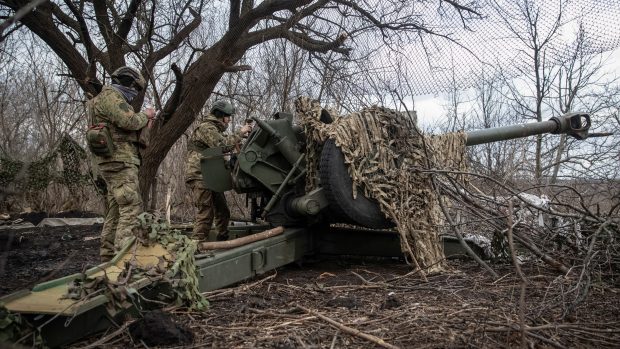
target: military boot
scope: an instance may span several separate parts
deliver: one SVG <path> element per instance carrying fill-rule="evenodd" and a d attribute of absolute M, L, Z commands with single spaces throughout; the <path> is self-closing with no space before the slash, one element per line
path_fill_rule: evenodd
<path fill-rule="evenodd" d="M 229 239 L 229 235 L 228 231 L 223 231 L 225 232 L 218 232 L 216 236 L 216 240 L 219 241 L 225 241 Z"/>
<path fill-rule="evenodd" d="M 202 234 L 200 234 L 192 233 L 188 235 L 189 238 L 193 240 L 204 241 L 208 241 L 208 235 Z"/>

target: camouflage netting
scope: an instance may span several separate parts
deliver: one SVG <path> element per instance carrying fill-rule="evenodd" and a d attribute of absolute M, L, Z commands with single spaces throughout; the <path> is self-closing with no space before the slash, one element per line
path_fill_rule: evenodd
<path fill-rule="evenodd" d="M 197 248 L 196 242 L 187 237 L 178 230 L 171 230 L 168 224 L 156 215 L 144 213 L 137 217 L 141 224 L 134 230 L 139 239 L 134 246 L 140 244 L 147 245 L 155 243 L 161 244 L 170 254 L 172 258 L 159 257 L 159 262 L 155 265 L 150 265 L 146 268 L 141 266 L 133 259 L 126 262 L 123 270 L 116 281 L 110 280 L 104 275 L 93 278 L 84 276 L 79 279 L 73 280 L 65 297 L 70 299 L 83 300 L 102 293 L 107 295 L 110 301 L 107 305 L 110 311 L 129 307 L 137 300 L 135 296 L 139 296 L 138 292 L 131 287 L 131 283 L 147 277 L 151 282 L 152 287 L 162 286 L 165 288 L 169 287 L 173 292 L 159 292 L 160 299 L 154 300 L 168 304 L 184 305 L 196 310 L 205 310 L 208 306 L 208 302 L 200 292 L 196 272 L 194 255 Z"/>
<path fill-rule="evenodd" d="M 88 166 L 86 151 L 76 142 L 69 135 L 65 134 L 60 140 L 55 148 L 48 154 L 36 161 L 30 162 L 17 161 L 4 157 L 0 157 L 0 187 L 5 189 L 9 195 L 18 193 L 22 194 L 45 190 L 51 183 L 59 183 L 71 189 L 91 184 Z"/>
<path fill-rule="evenodd" d="M 140 239 L 141 242 L 148 241 L 147 243 L 158 243 L 164 246 L 174 258 L 169 262 L 162 280 L 170 284 L 175 294 L 176 304 L 180 305 L 184 304 L 192 309 L 201 310 L 206 309 L 208 302 L 200 292 L 199 287 L 199 281 L 196 273 L 195 260 L 195 253 L 197 250 L 197 242 L 185 235 L 179 230 L 175 229 L 171 229 L 167 222 L 157 215 L 144 213 L 137 217 L 140 221 L 140 228 L 145 234 Z"/>
<path fill-rule="evenodd" d="M 401 238 L 401 248 L 410 264 L 429 273 L 441 272 L 445 269 L 443 249 L 439 236 L 439 228 L 443 221 L 439 202 L 440 198 L 431 174 L 427 170 L 443 169 L 465 171 L 465 133 L 458 133 L 429 137 L 423 136 L 414 121 L 402 113 L 379 107 L 366 108 L 359 112 L 343 116 L 331 111 L 334 122 L 326 125 L 320 121 L 321 107 L 318 102 L 302 97 L 296 101 L 297 115 L 308 137 L 307 160 L 309 187 L 315 187 L 317 163 L 322 145 L 328 138 L 334 139 L 336 144 L 342 151 L 353 182 L 353 196 L 357 192 L 356 188 L 361 187 L 365 195 L 379 202 L 382 212 L 395 223 Z"/>
<path fill-rule="evenodd" d="M 33 347 L 42 344 L 42 339 L 39 333 L 34 331 L 34 328 L 21 317 L 21 315 L 11 313 L 6 309 L 2 303 L 0 303 L 0 347 L 4 348 L 6 344 L 11 343 L 16 343 L 24 339 L 29 336 L 33 336 Z M 6 346 L 8 348 L 12 348 L 12 346 Z M 16 349 L 19 346 L 15 346 Z"/>

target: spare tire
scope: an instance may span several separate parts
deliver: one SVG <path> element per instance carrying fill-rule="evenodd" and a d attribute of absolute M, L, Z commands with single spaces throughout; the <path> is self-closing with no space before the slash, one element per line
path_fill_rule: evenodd
<path fill-rule="evenodd" d="M 387 219 L 381 210 L 379 204 L 376 200 L 370 199 L 364 196 L 362 190 L 358 187 L 356 199 L 353 199 L 352 188 L 352 182 L 344 161 L 344 156 L 342 152 L 336 145 L 334 140 L 330 139 L 325 142 L 321 155 L 319 173 L 321 184 L 327 198 L 329 205 L 328 211 L 336 222 L 345 223 L 349 223 L 375 229 L 380 229 L 393 227 L 394 223 Z"/>

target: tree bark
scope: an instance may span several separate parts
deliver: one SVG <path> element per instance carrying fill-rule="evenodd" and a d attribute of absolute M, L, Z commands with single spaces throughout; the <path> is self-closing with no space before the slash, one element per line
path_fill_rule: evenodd
<path fill-rule="evenodd" d="M 220 79 L 226 71 L 225 66 L 220 63 L 223 59 L 221 52 L 215 47 L 204 53 L 188 70 L 184 76 L 184 85 L 181 94 L 181 101 L 167 121 L 159 126 L 151 134 L 150 146 L 142 152 L 142 162 L 139 173 L 141 179 L 140 188 L 145 204 L 149 201 L 147 196 L 153 183 L 159 167 L 171 148 L 193 122 Z M 170 99 L 163 109 L 168 110 L 168 104 L 173 103 Z M 232 63 L 238 60 L 231 57 L 227 61 Z"/>

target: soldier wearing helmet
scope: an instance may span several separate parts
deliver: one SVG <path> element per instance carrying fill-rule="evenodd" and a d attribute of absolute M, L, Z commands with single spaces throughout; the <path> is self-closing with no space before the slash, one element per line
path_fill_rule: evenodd
<path fill-rule="evenodd" d="M 93 160 L 106 183 L 107 188 L 106 201 L 106 215 L 102 232 L 100 253 L 102 261 L 110 260 L 122 246 L 125 240 L 133 235 L 132 230 L 137 224 L 137 217 L 142 211 L 142 201 L 139 192 L 138 168 L 140 164 L 138 144 L 139 137 L 138 132 L 147 125 L 148 120 L 155 118 L 155 112 L 152 108 L 148 108 L 141 112 L 136 112 L 130 104 L 140 91 L 145 88 L 146 82 L 141 73 L 134 68 L 125 66 L 117 69 L 111 74 L 112 84 L 104 86 L 101 92 L 87 103 L 87 111 L 91 128 L 99 127 L 105 131 L 110 144 L 109 151 L 102 153 L 97 153 L 91 145 Z"/>
<path fill-rule="evenodd" d="M 195 238 L 206 239 L 214 222 L 218 240 L 228 240 L 228 228 L 230 213 L 224 194 L 208 190 L 203 183 L 200 164 L 200 152 L 210 147 L 223 147 L 224 152 L 231 152 L 245 134 L 249 133 L 252 129 L 250 125 L 245 125 L 232 135 L 223 134 L 230 121 L 230 117 L 234 114 L 235 110 L 232 104 L 223 100 L 218 100 L 213 105 L 208 116 L 194 131 L 188 142 L 188 157 L 185 170 L 185 178 L 187 187 L 191 194 L 193 204 L 197 207 L 193 232 Z"/>

